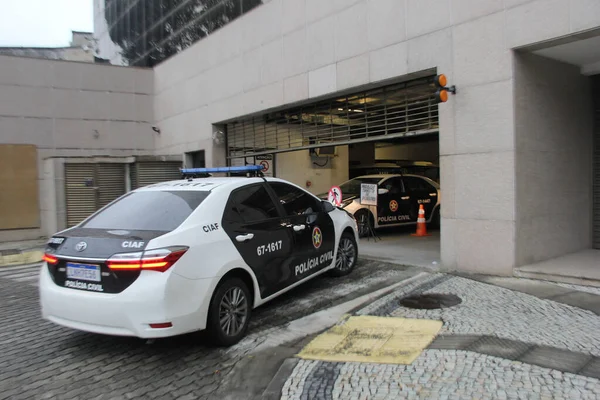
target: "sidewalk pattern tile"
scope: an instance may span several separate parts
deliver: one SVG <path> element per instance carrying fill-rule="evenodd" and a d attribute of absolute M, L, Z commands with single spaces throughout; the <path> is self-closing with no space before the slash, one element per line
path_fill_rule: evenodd
<path fill-rule="evenodd" d="M 282 399 L 434 399 L 600 399 L 600 334 L 600 317 L 592 312 L 555 301 L 540 299 L 531 295 L 463 278 L 432 273 L 425 278 L 408 284 L 362 309 L 354 314 L 426 319 L 443 321 L 443 325 L 436 340 L 410 365 L 399 365 L 372 363 L 331 363 L 322 361 L 300 360 L 294 371 L 283 387 Z M 426 310 L 404 308 L 398 301 L 404 297 L 421 293 L 455 294 L 462 299 L 462 303 L 454 307 Z"/>
<path fill-rule="evenodd" d="M 336 364 L 337 373 L 333 382 L 322 378 L 329 363 L 301 360 L 293 373 L 294 379 L 286 381 L 282 393 L 281 400 L 350 399 L 441 399 L 576 399 L 595 400 L 600 397 L 600 380 L 557 371 L 523 363 L 461 350 L 427 350 L 411 365 L 402 365 L 355 363 Z M 305 377 L 299 374 L 304 371 Z"/>
<path fill-rule="evenodd" d="M 530 295 L 463 278 L 452 277 L 425 291 L 425 293 L 455 294 L 462 299 L 462 303 L 454 307 L 442 309 L 426 310 L 409 309 L 399 306 L 398 299 L 411 292 L 411 288 L 405 288 L 381 300 L 394 305 L 394 309 L 381 313 L 371 306 L 358 313 L 359 314 L 389 315 L 397 317 L 442 320 L 444 324 L 440 334 L 452 334 L 487 335 L 529 343 L 554 347 L 600 356 L 600 316 L 589 311 L 552 301 L 539 299 Z"/>

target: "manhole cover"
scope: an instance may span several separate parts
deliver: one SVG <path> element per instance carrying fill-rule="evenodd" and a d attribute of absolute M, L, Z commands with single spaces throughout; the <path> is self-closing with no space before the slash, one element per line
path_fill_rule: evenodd
<path fill-rule="evenodd" d="M 463 301 L 458 296 L 450 294 L 422 294 L 418 295 L 410 296 L 401 299 L 400 304 L 405 307 L 415 309 L 435 309 L 448 308 L 459 304 Z"/>

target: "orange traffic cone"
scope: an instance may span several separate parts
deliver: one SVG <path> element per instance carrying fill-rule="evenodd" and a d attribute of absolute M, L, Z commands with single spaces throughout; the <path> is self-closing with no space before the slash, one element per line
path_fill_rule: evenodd
<path fill-rule="evenodd" d="M 426 226 L 425 213 L 424 207 L 423 204 L 420 204 L 418 215 L 417 224 L 417 229 L 415 234 L 412 234 L 412 236 L 422 237 L 425 236 L 430 236 L 427 232 Z"/>

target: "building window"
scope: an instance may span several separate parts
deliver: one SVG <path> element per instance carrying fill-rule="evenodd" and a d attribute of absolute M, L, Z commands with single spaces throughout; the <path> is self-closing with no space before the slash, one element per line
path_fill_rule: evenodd
<path fill-rule="evenodd" d="M 126 64 L 133 66 L 150 67 L 183 50 L 249 11 L 262 4 L 264 0 L 104 0 L 95 0 L 105 2 L 105 10 L 104 17 L 109 28 L 107 32 L 100 37 L 100 41 L 111 41 L 120 47 L 120 55 Z M 102 59 L 115 59 L 116 54 L 99 54 Z"/>

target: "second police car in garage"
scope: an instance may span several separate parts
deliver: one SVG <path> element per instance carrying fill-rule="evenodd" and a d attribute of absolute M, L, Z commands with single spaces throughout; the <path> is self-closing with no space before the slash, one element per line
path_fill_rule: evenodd
<path fill-rule="evenodd" d="M 426 221 L 433 226 L 439 226 L 440 218 L 440 203 L 441 199 L 440 186 L 437 182 L 423 176 L 411 174 L 376 174 L 357 177 L 339 185 L 342 192 L 342 207 L 354 216 L 358 222 L 361 236 L 368 235 L 368 225 L 375 229 L 385 227 L 409 225 L 417 223 L 419 207 L 422 203 L 424 208 Z M 361 187 L 362 183 L 371 184 L 376 184 L 378 189 L 377 198 L 377 206 L 361 204 L 360 199 Z M 326 195 L 319 195 L 319 197 L 326 197 Z"/>
<path fill-rule="evenodd" d="M 245 335 L 252 310 L 296 286 L 325 272 L 340 276 L 348 274 L 356 265 L 358 235 L 356 222 L 346 211 L 336 208 L 297 186 L 279 179 L 261 177 L 260 166 L 183 170 L 184 174 L 249 171 L 250 177 L 190 178 L 151 185 L 127 193 L 74 227 L 53 235 L 47 246 L 39 285 L 42 317 L 55 323 L 75 329 L 103 334 L 154 338 L 170 336 L 207 329 L 218 345 L 232 345 Z"/>

